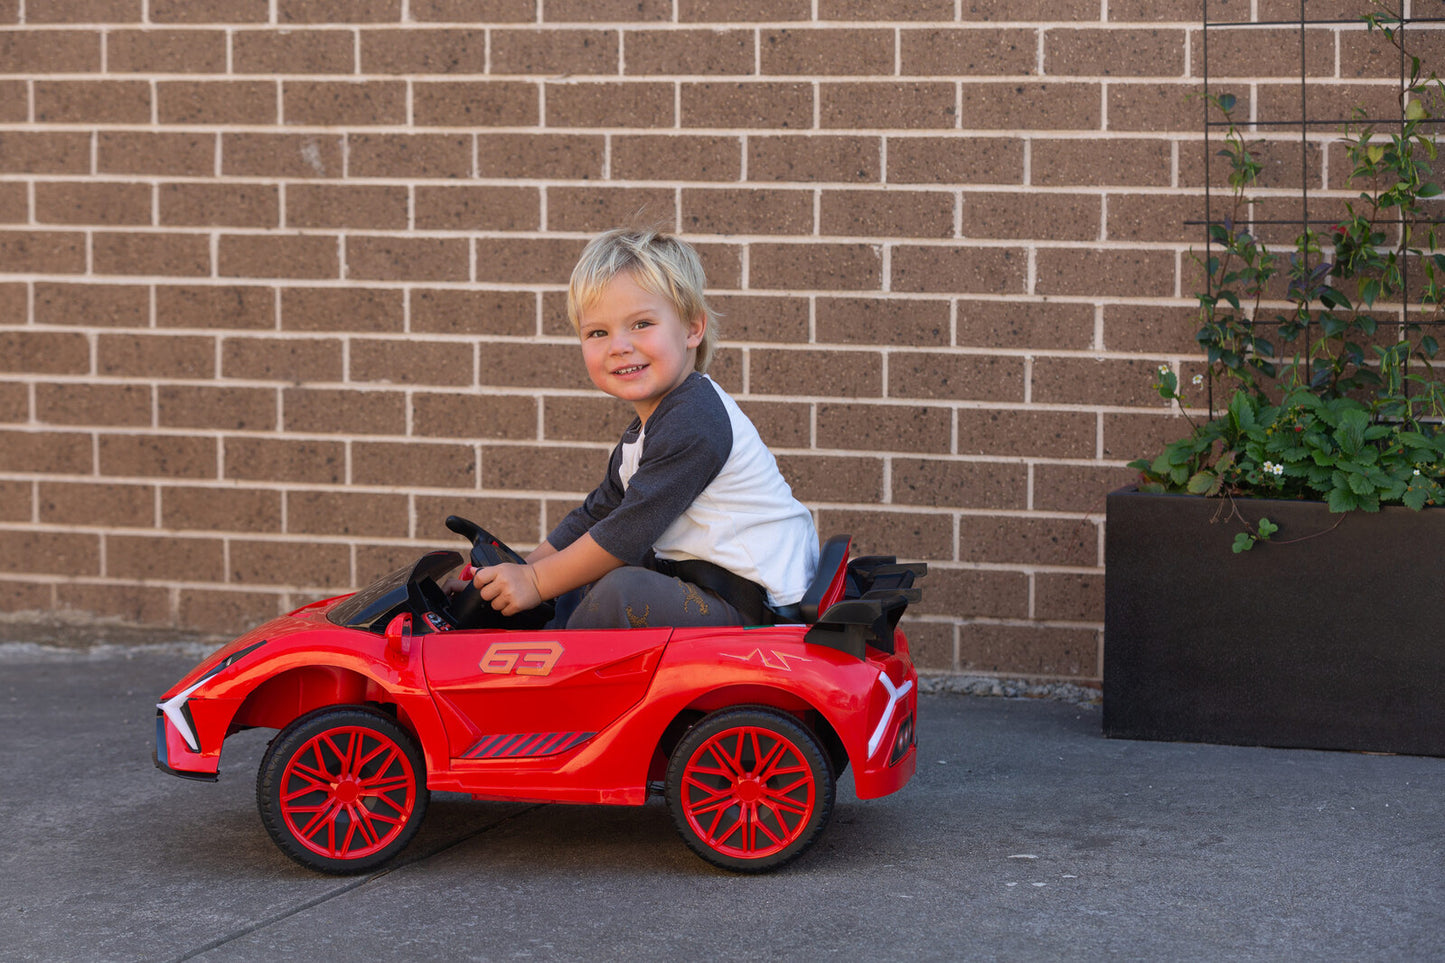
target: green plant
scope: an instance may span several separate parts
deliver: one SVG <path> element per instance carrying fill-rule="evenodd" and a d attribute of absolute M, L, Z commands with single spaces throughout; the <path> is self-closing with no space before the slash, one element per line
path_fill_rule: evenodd
<path fill-rule="evenodd" d="M 1205 284 L 1197 296 L 1201 323 L 1196 338 L 1204 353 L 1210 389 L 1226 386 L 1227 400 L 1205 420 L 1195 420 L 1172 367 L 1161 364 L 1154 388 L 1188 417 L 1193 430 L 1154 458 L 1135 461 L 1142 491 L 1187 493 L 1226 498 L 1246 529 L 1235 541 L 1235 552 L 1249 550 L 1278 531 L 1266 518 L 1252 524 L 1237 508 L 1236 497 L 1324 499 L 1332 512 L 1375 511 L 1383 504 L 1402 504 L 1414 509 L 1445 503 L 1445 391 L 1433 365 L 1440 347 L 1434 332 L 1445 300 L 1445 262 L 1429 202 L 1443 191 L 1430 177 L 1436 156 L 1434 107 L 1445 101 L 1445 85 L 1411 56 L 1411 68 L 1401 87 L 1402 121 L 1387 135 L 1368 125 L 1346 133 L 1352 195 L 1343 205 L 1344 217 L 1324 238 L 1306 223 L 1290 249 L 1272 248 L 1248 229 L 1245 214 L 1262 171 L 1255 146 L 1246 142 L 1232 115 L 1237 102 L 1229 94 L 1207 98 L 1211 108 L 1226 117 L 1227 132 L 1219 155 L 1229 162 L 1230 201 L 1223 217 L 1208 225 L 1210 252 L 1200 261 Z M 1403 42 L 1398 19 L 1372 13 L 1365 21 L 1397 46 Z M 1197 389 L 1207 376 L 1192 378 Z"/>

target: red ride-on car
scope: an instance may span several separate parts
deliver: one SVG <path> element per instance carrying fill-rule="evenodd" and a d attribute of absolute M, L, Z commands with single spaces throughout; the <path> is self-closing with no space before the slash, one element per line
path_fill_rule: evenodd
<path fill-rule="evenodd" d="M 898 621 L 927 567 L 883 557 L 848 558 L 849 537 L 839 535 L 825 543 L 816 580 L 795 612 L 780 613 L 780 624 L 721 628 L 547 629 L 550 605 L 505 619 L 470 588 L 448 597 L 439 585 L 464 562 L 458 552 L 435 551 L 353 594 L 320 601 L 268 622 L 216 651 L 165 693 L 157 710 L 155 763 L 176 776 L 215 781 L 225 737 L 251 727 L 277 728 L 257 774 L 257 799 L 263 823 L 280 850 L 311 869 L 334 874 L 368 872 L 396 856 L 417 832 L 432 790 L 470 793 L 478 799 L 640 805 L 652 794 L 664 794 L 681 837 L 704 859 L 732 871 L 759 872 L 782 866 L 813 845 L 829 819 L 837 778 L 851 762 L 857 797 L 875 798 L 900 790 L 915 770 L 916 673 Z M 471 564 L 481 566 L 519 558 L 473 522 L 452 516 L 447 527 L 472 540 Z"/>

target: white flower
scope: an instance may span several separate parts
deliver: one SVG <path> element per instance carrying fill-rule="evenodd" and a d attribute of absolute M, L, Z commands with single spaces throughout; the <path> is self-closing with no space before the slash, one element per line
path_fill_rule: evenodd
<path fill-rule="evenodd" d="M 1419 469 L 1415 469 L 1413 472 L 1414 477 L 1415 476 L 1419 476 L 1421 473 Z"/>
<path fill-rule="evenodd" d="M 1263 465 L 1263 471 L 1268 474 L 1271 474 L 1277 477 L 1282 475 L 1284 471 L 1283 465 L 1274 463 L 1271 461 L 1266 460 Z"/>
<path fill-rule="evenodd" d="M 1170 373 L 1170 367 L 1166 364 L 1159 365 L 1157 370 L 1160 375 L 1166 375 Z"/>
<path fill-rule="evenodd" d="M 1203 374 L 1195 374 L 1191 380 L 1191 382 L 1194 386 L 1198 386 L 1202 385 L 1203 381 Z"/>

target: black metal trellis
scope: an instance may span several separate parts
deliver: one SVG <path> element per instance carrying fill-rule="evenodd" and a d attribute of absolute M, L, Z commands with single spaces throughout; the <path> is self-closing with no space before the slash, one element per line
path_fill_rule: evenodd
<path fill-rule="evenodd" d="M 1252 116 L 1246 126 L 1255 130 L 1298 128 L 1300 153 L 1299 214 L 1298 218 L 1255 218 L 1257 200 L 1251 198 L 1248 221 L 1253 231 L 1263 226 L 1294 226 L 1301 233 L 1334 220 L 1310 217 L 1310 133 L 1328 130 L 1395 125 L 1403 132 L 1406 124 L 1406 104 L 1399 97 L 1396 117 L 1356 116 L 1348 118 L 1312 118 L 1309 114 L 1309 71 L 1307 29 L 1334 26 L 1363 26 L 1362 19 L 1308 19 L 1305 0 L 1299 0 L 1299 17 L 1294 20 L 1271 20 L 1211 21 L 1209 0 L 1204 0 L 1201 45 L 1203 89 L 1204 175 L 1205 204 L 1204 221 L 1187 221 L 1189 225 L 1204 225 L 1206 267 L 1213 255 L 1208 226 L 1214 222 L 1211 167 L 1210 131 L 1242 124 L 1231 119 L 1217 120 L 1211 117 L 1210 32 L 1288 28 L 1297 30 L 1299 65 L 1299 117 L 1280 119 L 1258 118 L 1258 97 L 1251 98 Z M 1445 218 L 1407 218 L 1402 208 L 1395 226 L 1399 232 L 1401 287 L 1398 321 L 1402 336 L 1409 324 L 1445 325 L 1445 320 L 1411 319 L 1408 243 L 1412 227 L 1445 224 Z M 1445 24 L 1445 17 L 1406 17 L 1405 0 L 1401 0 L 1398 10 L 1390 13 L 1398 19 L 1391 25 L 1398 37 L 1399 81 L 1403 90 L 1409 69 L 1405 48 L 1407 26 L 1414 24 Z M 1303 332 L 1305 364 L 1312 357 L 1312 325 L 1306 325 Z M 1211 370 L 1207 388 L 1207 405 L 1214 412 L 1214 378 Z M 1434 125 L 1445 123 L 1445 117 L 1431 117 L 1422 122 Z M 1308 271 L 1308 248 L 1300 252 Z M 1327 144 L 1320 145 L 1322 159 Z"/>

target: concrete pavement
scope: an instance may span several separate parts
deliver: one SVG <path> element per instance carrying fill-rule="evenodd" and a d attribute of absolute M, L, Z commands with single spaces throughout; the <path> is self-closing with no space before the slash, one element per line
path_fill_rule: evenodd
<path fill-rule="evenodd" d="M 246 732 L 228 741 L 219 784 L 188 783 L 152 768 L 154 700 L 203 654 L 170 647 L 103 647 L 87 652 L 0 644 L 0 802 L 7 817 L 0 852 L 0 960 L 663 960 L 812 959 L 955 960 L 1406 960 L 1439 958 L 1445 922 L 1445 759 L 1103 740 L 1098 709 L 1058 702 L 937 695 L 921 699 L 919 772 L 903 793 L 858 803 L 845 776 L 832 823 L 819 844 L 800 861 L 769 877 L 738 877 L 712 869 L 683 846 L 661 802 L 638 808 L 507 805 L 436 793 L 420 834 L 396 866 L 370 878 L 331 878 L 303 871 L 272 846 L 255 811 L 254 778 L 269 732 Z"/>

